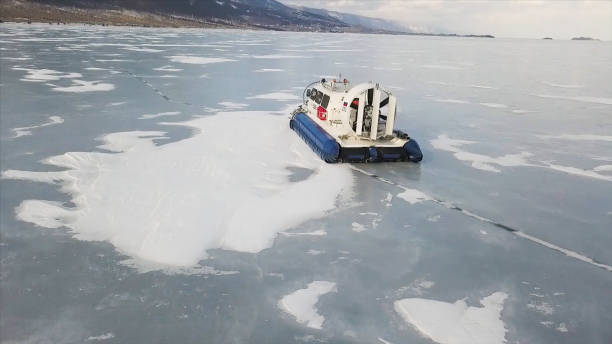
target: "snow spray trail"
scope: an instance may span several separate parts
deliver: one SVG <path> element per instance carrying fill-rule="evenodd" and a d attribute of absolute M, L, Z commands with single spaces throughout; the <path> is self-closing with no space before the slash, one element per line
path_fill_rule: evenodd
<path fill-rule="evenodd" d="M 528 234 L 520 230 L 488 218 L 484 217 L 460 207 L 448 201 L 446 201 L 429 196 L 428 200 L 452 210 L 456 210 L 467 216 L 482 222 L 487 223 L 504 230 L 518 237 L 525 239 L 542 247 L 545 247 L 563 254 L 567 256 L 584 262 L 599 268 L 612 272 L 612 266 L 605 264 L 594 259 L 566 248 L 561 247 L 549 242 Z M 378 181 L 382 182 L 407 190 L 408 188 L 395 182 L 372 173 L 368 172 L 353 165 L 349 165 L 350 168 L 355 171 L 367 176 L 372 177 Z"/>

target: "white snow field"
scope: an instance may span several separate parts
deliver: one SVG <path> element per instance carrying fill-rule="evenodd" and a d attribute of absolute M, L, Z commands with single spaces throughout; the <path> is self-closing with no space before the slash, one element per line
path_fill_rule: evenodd
<path fill-rule="evenodd" d="M 53 202 L 32 199 L 22 202 L 17 211 L 18 218 L 43 227 L 68 226 L 76 238 L 84 240 L 102 240 L 110 242 L 122 252 L 135 258 L 168 265 L 189 266 L 206 257 L 206 249 L 221 248 L 246 252 L 256 252 L 271 246 L 277 233 L 295 226 L 308 219 L 319 217 L 334 208 L 337 196 L 353 182 L 348 167 L 340 165 L 326 165 L 290 131 L 283 116 L 244 111 L 224 113 L 173 125 L 188 126 L 199 131 L 197 135 L 182 141 L 160 146 L 155 145 L 153 140 L 165 137 L 163 132 L 125 132 L 106 135 L 100 147 L 111 152 L 70 152 L 46 159 L 45 163 L 65 169 L 64 171 L 43 173 L 13 170 L 4 171 L 2 177 L 60 184 L 64 192 L 70 194 L 76 206 L 70 209 Z M 315 171 L 308 179 L 297 182 L 288 182 L 289 166 L 298 166 Z M 253 137 L 248 134 L 252 131 L 266 131 L 266 135 Z M 231 136 L 224 130 L 232 127 Z"/>

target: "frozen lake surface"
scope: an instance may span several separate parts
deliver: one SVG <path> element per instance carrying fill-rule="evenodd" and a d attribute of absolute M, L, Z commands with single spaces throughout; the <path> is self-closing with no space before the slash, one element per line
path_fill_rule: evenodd
<path fill-rule="evenodd" d="M 322 343 L 611 343 L 612 339 L 612 86 L 612 43 L 595 41 L 556 41 L 169 29 L 154 29 L 2 24 L 0 28 L 1 305 L 0 330 L 2 343 Z M 303 88 L 310 82 L 339 73 L 356 82 L 374 80 L 393 90 L 399 101 L 397 127 L 404 129 L 419 142 L 424 154 L 423 163 L 325 164 L 288 128 L 288 114 L 301 101 Z"/>

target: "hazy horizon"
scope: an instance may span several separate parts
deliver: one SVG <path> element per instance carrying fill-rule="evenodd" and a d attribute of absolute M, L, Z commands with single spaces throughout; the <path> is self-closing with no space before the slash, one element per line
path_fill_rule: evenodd
<path fill-rule="evenodd" d="M 395 0 L 278 0 L 287 5 L 312 7 L 389 20 L 402 24 L 416 31 L 429 32 L 445 32 L 463 34 L 491 34 L 497 37 L 512 38 L 537 38 L 550 37 L 556 39 L 569 39 L 582 36 L 612 41 L 612 1 L 535 1 L 515 0 L 491 2 L 487 1 L 477 1 L 417 0 L 413 1 Z"/>

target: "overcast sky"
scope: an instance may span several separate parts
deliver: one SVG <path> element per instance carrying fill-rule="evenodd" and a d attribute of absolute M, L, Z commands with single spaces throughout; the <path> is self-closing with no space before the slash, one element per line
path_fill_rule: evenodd
<path fill-rule="evenodd" d="M 612 41 L 612 0 L 575 0 L 571 1 L 559 0 L 460 0 L 456 1 L 440 0 L 279 0 L 288 5 L 297 5 L 327 9 L 373 17 L 389 19 L 418 28 L 431 31 L 445 31 L 466 34 L 491 34 L 501 37 L 519 37 L 534 38 L 551 37 L 561 39 L 567 39 L 578 36 L 588 36 Z"/>

